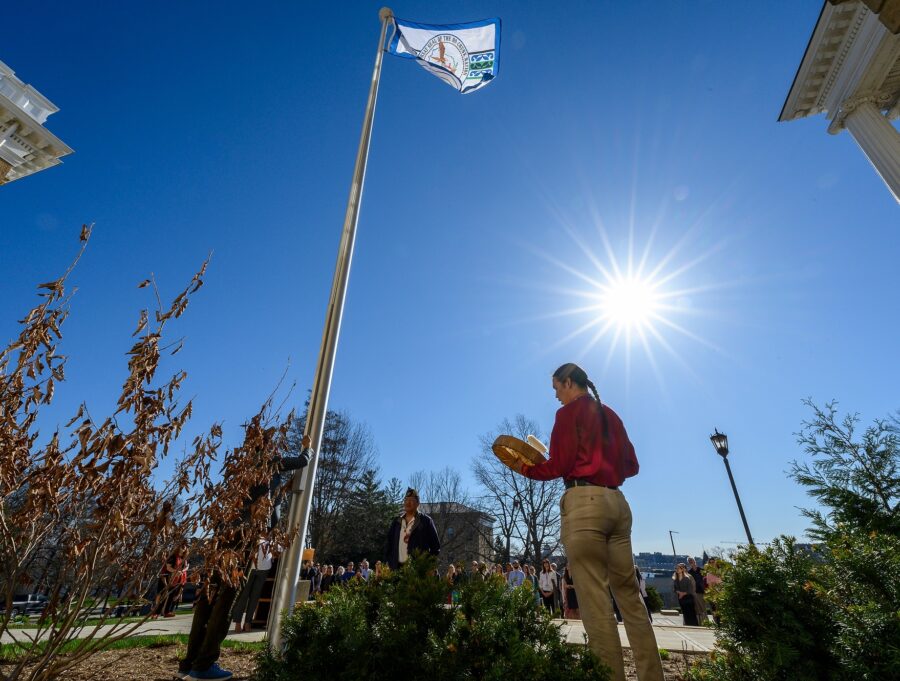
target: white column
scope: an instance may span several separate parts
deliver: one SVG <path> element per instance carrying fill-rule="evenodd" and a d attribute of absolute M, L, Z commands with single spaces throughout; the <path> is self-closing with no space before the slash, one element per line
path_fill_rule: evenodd
<path fill-rule="evenodd" d="M 862 101 L 845 117 L 844 124 L 890 190 L 896 200 L 900 203 L 900 134 L 872 101 Z"/>

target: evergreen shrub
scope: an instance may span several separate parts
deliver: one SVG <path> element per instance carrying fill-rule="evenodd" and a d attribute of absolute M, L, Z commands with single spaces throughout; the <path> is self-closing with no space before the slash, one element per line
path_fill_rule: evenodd
<path fill-rule="evenodd" d="M 858 435 L 858 416 L 851 414 L 840 419 L 834 402 L 821 408 L 807 400 L 814 417 L 805 423 L 797 438 L 810 459 L 792 464 L 792 475 L 820 505 L 804 512 L 813 522 L 808 534 L 821 543 L 812 554 L 799 549 L 791 538 L 783 538 L 761 553 L 752 547 L 739 553 L 733 566 L 722 564 L 722 581 L 709 596 L 718 606 L 721 618 L 717 648 L 711 660 L 703 661 L 688 672 L 690 681 L 813 681 L 877 681 L 900 678 L 900 494 L 900 414 L 888 421 L 878 420 Z"/>
<path fill-rule="evenodd" d="M 822 595 L 814 573 L 815 561 L 809 553 L 798 548 L 792 538 L 781 538 L 763 551 L 748 549 L 737 554 L 733 565 L 723 565 L 722 582 L 714 596 L 721 618 L 715 655 L 692 670 L 689 678 L 695 681 L 817 681 L 835 678 L 832 674 L 837 665 L 834 647 L 837 631 L 832 607 Z"/>
<path fill-rule="evenodd" d="M 654 586 L 646 586 L 650 610 L 652 612 L 660 612 L 664 606 L 664 602 L 662 597 Z"/>
<path fill-rule="evenodd" d="M 529 588 L 508 589 L 506 584 L 494 579 L 469 581 L 459 587 L 459 605 L 447 607 L 448 583 L 434 576 L 436 561 L 428 556 L 413 560 L 401 570 L 373 582 L 334 587 L 312 605 L 298 607 L 283 621 L 283 652 L 267 650 L 260 656 L 254 681 L 339 681 L 343 679 L 455 681 L 462 679 L 482 679 L 486 681 L 520 678 L 538 681 L 605 681 L 611 674 L 585 646 L 571 646 L 562 641 L 559 627 L 552 623 L 548 612 L 537 605 Z"/>

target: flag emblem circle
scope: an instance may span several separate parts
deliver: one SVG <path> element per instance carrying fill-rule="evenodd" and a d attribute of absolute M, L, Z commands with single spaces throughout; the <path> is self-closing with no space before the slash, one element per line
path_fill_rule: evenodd
<path fill-rule="evenodd" d="M 432 37 L 419 52 L 419 58 L 443 68 L 452 73 L 463 82 L 466 78 L 469 70 L 469 54 L 463 42 L 453 34 L 441 34 Z"/>

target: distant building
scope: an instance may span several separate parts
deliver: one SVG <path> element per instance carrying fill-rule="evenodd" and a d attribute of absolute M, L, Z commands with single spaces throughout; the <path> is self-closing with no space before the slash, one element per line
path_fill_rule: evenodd
<path fill-rule="evenodd" d="M 657 574 L 667 574 L 671 575 L 677 563 L 687 563 L 690 556 L 686 555 L 677 555 L 655 552 L 651 553 L 647 552 L 643 552 L 633 555 L 635 564 L 639 567 L 642 572 Z M 701 557 L 694 557 L 697 563 L 702 566 L 704 562 Z"/>
<path fill-rule="evenodd" d="M 31 86 L 21 81 L 7 65 L 0 61 L 0 185 L 13 181 L 61 163 L 60 157 L 73 153 L 71 149 L 43 126 L 49 116 L 59 110 L 56 106 Z"/>
<path fill-rule="evenodd" d="M 433 519 L 441 545 L 440 564 L 445 565 L 450 562 L 459 563 L 469 563 L 473 560 L 484 561 L 492 561 L 494 554 L 494 517 L 466 505 L 454 502 L 421 503 L 420 510 Z"/>

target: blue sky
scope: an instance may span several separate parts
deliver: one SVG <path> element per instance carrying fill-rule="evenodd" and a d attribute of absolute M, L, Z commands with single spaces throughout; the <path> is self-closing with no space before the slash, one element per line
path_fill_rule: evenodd
<path fill-rule="evenodd" d="M 678 550 L 694 552 L 744 536 L 725 473 L 707 438 L 715 426 L 729 434 L 732 464 L 754 537 L 763 542 L 780 533 L 802 534 L 807 524 L 796 509 L 808 500 L 784 472 L 799 453 L 793 434 L 808 414 L 800 399 L 837 400 L 869 421 L 899 407 L 895 260 L 900 244 L 896 204 L 848 133 L 831 137 L 823 117 L 782 124 L 776 120 L 822 5 L 813 0 L 781 3 L 670 3 L 564 2 L 551 14 L 546 3 L 501 2 L 409 3 L 392 7 L 399 17 L 443 24 L 500 15 L 503 21 L 502 71 L 482 92 L 462 97 L 409 61 L 386 56 L 355 255 L 330 404 L 372 427 L 385 478 L 451 465 L 467 473 L 481 434 L 520 411 L 550 429 L 556 407 L 548 375 L 564 361 L 580 361 L 628 426 L 643 471 L 625 487 L 635 514 L 634 549 L 668 551 L 668 529 L 678 530 Z M 153 271 L 164 295 L 177 293 L 210 251 L 214 253 L 205 285 L 172 333 L 187 336 L 186 348 L 166 366 L 189 371 L 184 394 L 196 398 L 190 436 L 223 419 L 230 443 L 288 366 L 298 403 L 311 383 L 378 33 L 378 4 L 261 2 L 47 3 L 17 6 L 14 23 L 39 29 L 6 32 L 0 58 L 61 108 L 47 126 L 76 150 L 63 165 L 0 189 L 0 336 L 12 337 L 38 283 L 60 274 L 75 251 L 81 222 L 97 223 L 90 248 L 71 281 L 79 288 L 65 335 L 69 379 L 52 413 L 61 422 L 85 399 L 96 414 L 110 409 L 125 371 L 125 356 L 140 307 L 152 304 L 149 290 L 134 287 Z M 576 334 L 595 313 L 555 314 L 578 307 L 600 274 L 596 264 L 627 263 L 629 243 L 649 268 L 660 263 L 674 307 L 657 328 L 670 350 L 651 335 L 652 360 L 643 346 Z"/>

